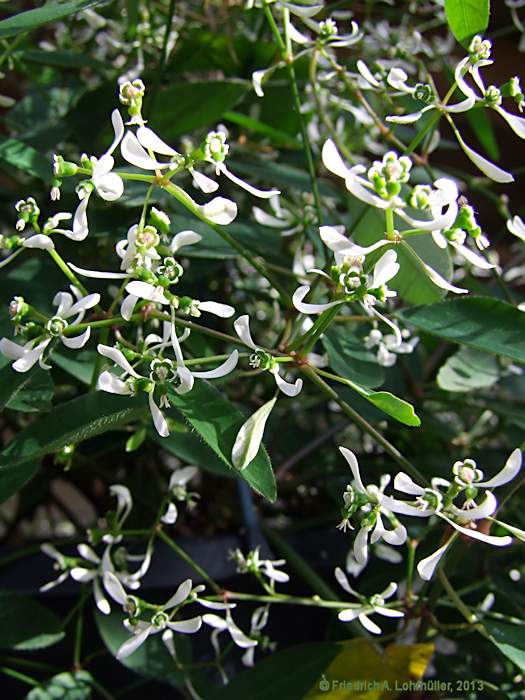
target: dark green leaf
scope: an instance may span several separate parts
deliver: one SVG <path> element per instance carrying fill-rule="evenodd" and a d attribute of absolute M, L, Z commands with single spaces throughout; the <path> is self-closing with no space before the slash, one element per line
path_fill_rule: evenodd
<path fill-rule="evenodd" d="M 301 147 L 301 142 L 287 133 L 266 124 L 260 121 L 241 113 L 232 111 L 227 111 L 222 115 L 223 120 L 231 122 L 240 126 L 246 129 L 270 138 L 278 145 L 297 147 Z"/>
<path fill-rule="evenodd" d="M 237 435 L 246 418 L 240 411 L 214 387 L 205 381 L 199 380 L 195 385 L 191 392 L 183 395 L 170 391 L 170 400 L 172 404 L 184 417 L 221 460 L 230 468 L 234 469 L 231 459 L 232 449 Z M 249 483 L 252 488 L 269 500 L 274 502 L 276 495 L 275 481 L 270 460 L 263 445 L 257 455 L 247 468 L 237 473 Z"/>
<path fill-rule="evenodd" d="M 319 681 L 324 671 L 341 651 L 342 647 L 336 643 L 320 642 L 319 643 L 303 644 L 274 653 L 258 662 L 253 668 L 244 671 L 234 678 L 228 685 L 212 695 L 208 700 L 278 700 L 302 700 L 312 686 Z"/>
<path fill-rule="evenodd" d="M 50 161 L 31 146 L 17 139 L 0 136 L 0 161 L 8 166 L 16 168 L 36 177 L 46 180 L 51 179 L 52 170 Z"/>
<path fill-rule="evenodd" d="M 47 3 L 42 7 L 19 13 L 0 21 L 0 38 L 14 36 L 23 32 L 28 32 L 38 27 L 48 23 L 53 22 L 90 7 L 100 4 L 103 0 L 72 0 L 68 2 L 51 2 Z"/>
<path fill-rule="evenodd" d="M 54 50 L 52 51 L 40 49 L 29 49 L 21 51 L 15 53 L 16 57 L 24 61 L 74 69 L 89 67 L 100 72 L 107 70 L 107 64 L 97 60 L 85 53 L 78 53 L 70 51 L 60 51 Z"/>
<path fill-rule="evenodd" d="M 16 483 L 20 465 L 24 465 L 23 472 L 30 473 L 30 467 L 27 463 L 36 461 L 45 455 L 56 451 L 68 444 L 80 442 L 121 426 L 125 423 L 135 420 L 147 414 L 148 409 L 145 401 L 142 397 L 132 398 L 98 392 L 85 395 L 61 404 L 17 435 L 0 454 L 0 501 L 12 493 L 13 483 Z"/>
<path fill-rule="evenodd" d="M 6 590 L 0 590 L 0 648 L 31 648 L 31 642 L 44 635 L 49 635 L 52 644 L 63 637 L 61 630 L 61 621 L 56 615 L 35 600 Z"/>
<path fill-rule="evenodd" d="M 247 83 L 240 81 L 230 80 L 226 81 L 211 81 L 176 84 L 159 94 L 155 102 L 155 113 L 152 118 L 152 126 L 166 141 L 191 133 L 197 129 L 206 126 L 215 128 L 223 113 L 234 106 L 248 89 Z"/>
<path fill-rule="evenodd" d="M 122 659 L 121 663 L 129 669 L 139 674 L 177 687 L 183 684 L 183 678 L 181 673 L 177 671 L 174 663 L 161 638 L 161 634 L 152 635 L 132 654 Z M 97 612 L 95 618 L 98 630 L 107 649 L 115 656 L 119 648 L 130 636 L 123 624 L 123 617 L 121 613 L 113 612 L 109 615 L 103 615 Z M 176 634 L 174 638 L 178 654 L 187 662 L 191 650 L 189 646 L 190 642 L 181 635 Z"/>
<path fill-rule="evenodd" d="M 87 700 L 92 697 L 93 687 L 92 689 L 93 678 L 90 673 L 84 670 L 69 672 L 63 672 L 54 676 L 50 679 L 42 686 L 33 688 L 27 695 L 25 700 Z"/>
<path fill-rule="evenodd" d="M 381 385 L 384 380 L 384 371 L 370 351 L 365 348 L 362 340 L 345 327 L 332 328 L 323 336 L 322 342 L 328 354 L 330 365 L 337 374 L 369 388 L 374 388 Z"/>
<path fill-rule="evenodd" d="M 499 621 L 492 620 L 483 622 L 484 626 L 492 636 L 494 643 L 504 655 L 512 661 L 522 672 L 525 671 L 525 624 L 517 625 L 506 624 Z"/>
<path fill-rule="evenodd" d="M 466 111 L 466 117 L 472 130 L 480 143 L 491 160 L 498 161 L 500 158 L 500 150 L 495 135 L 493 126 L 487 110 L 481 108 L 473 110 Z"/>
<path fill-rule="evenodd" d="M 445 11 L 448 24 L 451 31 L 459 43 L 467 42 L 476 34 L 483 34 L 486 30 L 488 26 L 490 10 L 490 4 L 489 0 L 445 0 Z"/>
<path fill-rule="evenodd" d="M 399 315 L 403 321 L 412 325 L 419 329 L 457 343 L 495 354 L 505 355 L 519 362 L 525 362 L 525 345 L 523 341 L 525 329 L 525 314 L 509 304 L 494 298 L 478 297 L 467 297 L 402 311 Z"/>
<path fill-rule="evenodd" d="M 7 408 L 25 412 L 30 412 L 49 411 L 54 394 L 54 385 L 49 371 L 36 367 L 34 370 L 29 372 L 29 382 L 23 385 L 15 395 L 10 398 L 7 404 Z M 9 367 L 13 375 L 17 373 Z"/>
<path fill-rule="evenodd" d="M 437 376 L 437 382 L 439 387 L 447 391 L 458 392 L 466 392 L 481 388 L 491 387 L 499 379 L 499 367 L 497 359 L 492 355 L 470 348 L 464 347 L 450 357 L 440 369 Z"/>
<path fill-rule="evenodd" d="M 16 400 L 17 395 L 29 385 L 36 372 L 36 368 L 26 373 L 21 373 L 14 371 L 9 363 L 0 369 L 0 411 L 11 401 Z"/>

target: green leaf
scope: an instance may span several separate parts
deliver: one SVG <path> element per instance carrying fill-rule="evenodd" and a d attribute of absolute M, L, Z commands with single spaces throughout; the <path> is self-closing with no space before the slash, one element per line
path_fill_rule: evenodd
<path fill-rule="evenodd" d="M 129 453 L 129 452 L 133 452 L 139 449 L 143 443 L 146 437 L 147 433 L 146 427 L 142 426 L 127 439 L 125 446 L 125 451 Z"/>
<path fill-rule="evenodd" d="M 212 694 L 208 700 L 274 700 L 278 699 L 293 700 L 302 700 L 312 685 L 320 680 L 324 671 L 341 651 L 342 647 L 338 643 L 320 642 L 294 646 L 279 652 L 275 652 L 259 661 L 253 668 L 244 671 L 230 681 L 227 686 Z"/>
<path fill-rule="evenodd" d="M 263 405 L 249 417 L 241 427 L 235 441 L 232 451 L 232 461 L 234 466 L 239 470 L 243 470 L 251 463 L 258 453 L 262 440 L 266 423 L 276 402 L 277 398 L 275 397 Z"/>
<path fill-rule="evenodd" d="M 50 679 L 42 686 L 33 688 L 26 696 L 26 700 L 87 700 L 92 697 L 93 689 L 92 685 L 93 679 L 90 673 L 84 670 L 60 673 L 54 676 Z"/>
<path fill-rule="evenodd" d="M 185 134 L 191 133 L 197 129 L 206 126 L 214 128 L 224 112 L 232 108 L 240 99 L 248 89 L 248 84 L 242 81 L 230 80 L 221 81 L 207 81 L 176 84 L 159 94 L 155 102 L 155 111 L 151 120 L 153 129 L 159 133 L 163 139 L 168 141 Z"/>
<path fill-rule="evenodd" d="M 466 111 L 466 117 L 472 130 L 483 147 L 490 159 L 496 161 L 500 160 L 500 151 L 494 131 L 493 124 L 488 114 L 489 110 L 481 108 L 473 110 Z"/>
<path fill-rule="evenodd" d="M 64 636 L 61 630 L 61 620 L 52 612 L 34 599 L 6 590 L 0 590 L 0 648 L 18 649 L 41 648 L 57 642 Z M 44 635 L 49 635 L 49 644 L 42 643 Z M 40 643 L 36 647 L 31 643 L 40 638 Z"/>
<path fill-rule="evenodd" d="M 379 392 L 361 393 L 367 400 L 378 408 L 398 421 L 409 426 L 416 427 L 420 426 L 421 422 L 419 418 L 415 413 L 414 408 L 411 404 L 389 392 L 383 391 Z"/>
<path fill-rule="evenodd" d="M 403 321 L 412 325 L 419 329 L 453 342 L 495 354 L 507 356 L 519 362 L 525 363 L 525 345 L 522 340 L 525 329 L 525 314 L 508 303 L 492 298 L 468 296 L 467 297 L 402 311 L 399 315 Z"/>
<path fill-rule="evenodd" d="M 440 369 L 437 376 L 437 383 L 439 387 L 447 391 L 456 392 L 466 392 L 491 386 L 499 379 L 499 365 L 495 357 L 484 352 L 471 348 L 464 347 L 447 359 L 445 363 Z"/>
<path fill-rule="evenodd" d="M 468 41 L 476 34 L 482 34 L 486 31 L 489 22 L 490 6 L 489 0 L 445 0 L 445 11 L 448 24 L 451 31 L 459 43 L 463 43 Z"/>
<path fill-rule="evenodd" d="M 52 174 L 51 164 L 49 160 L 33 147 L 17 139 L 0 136 L 0 161 L 10 167 L 14 167 L 31 175 L 44 180 L 50 179 Z"/>
<path fill-rule="evenodd" d="M 54 50 L 52 51 L 40 49 L 26 49 L 28 50 L 19 51 L 15 53 L 16 58 L 29 62 L 53 66 L 75 69 L 88 67 L 101 72 L 105 72 L 109 66 L 103 62 L 98 60 L 85 53 L 79 53 L 71 51 L 60 51 Z"/>
<path fill-rule="evenodd" d="M 69 2 L 50 2 L 39 8 L 19 13 L 0 21 L 0 38 L 14 36 L 23 32 L 28 32 L 47 23 L 56 21 L 65 17 L 101 3 L 104 0 L 72 0 Z"/>
<path fill-rule="evenodd" d="M 41 412 L 51 410 L 51 404 L 54 394 L 54 385 L 49 371 L 36 367 L 34 372 L 29 372 L 29 382 L 23 385 L 15 395 L 10 398 L 7 404 L 7 408 L 25 412 Z M 12 374 L 16 373 L 9 367 Z"/>
<path fill-rule="evenodd" d="M 522 672 L 525 671 L 525 624 L 519 625 L 513 625 L 491 620 L 489 621 L 485 620 L 483 624 L 486 629 L 490 634 L 494 643 L 502 653 L 514 663 Z"/>
<path fill-rule="evenodd" d="M 431 236 L 427 233 L 408 237 L 401 245 L 394 247 L 398 254 L 398 261 L 401 267 L 398 273 L 389 284 L 392 289 L 396 290 L 401 298 L 412 304 L 430 304 L 441 300 L 446 294 L 446 290 L 436 286 L 430 279 L 424 267 L 424 262 L 430 266 L 446 279 L 450 280 L 452 276 L 452 265 L 449 252 L 438 247 L 434 242 Z"/>
<path fill-rule="evenodd" d="M 0 369 L 0 412 L 11 401 L 16 400 L 17 395 L 29 385 L 36 371 L 36 368 L 26 373 L 21 373 L 14 371 L 9 363 Z"/>
<path fill-rule="evenodd" d="M 174 663 L 161 638 L 161 634 L 152 635 L 132 654 L 119 661 L 127 668 L 139 674 L 158 681 L 164 682 L 176 687 L 183 685 L 183 676 L 177 671 Z M 130 636 L 123 624 L 123 613 L 113 612 L 108 616 L 95 612 L 95 621 L 99 632 L 105 645 L 112 655 L 115 656 L 119 648 Z M 181 635 L 174 634 L 174 640 L 179 658 L 187 664 L 190 654 L 190 642 Z"/>
<path fill-rule="evenodd" d="M 141 397 L 131 398 L 98 392 L 79 397 L 71 401 L 63 403 L 19 433 L 0 454 L 0 503 L 17 491 L 20 486 L 31 478 L 38 468 L 37 462 L 45 455 L 56 451 L 68 444 L 80 442 L 121 426 L 125 423 L 138 419 L 147 414 L 147 404 Z"/>
<path fill-rule="evenodd" d="M 63 355 L 54 351 L 52 357 L 53 363 L 81 382 L 89 386 L 92 378 L 94 365 L 97 353 L 93 351 L 83 350 L 81 352 L 77 352 L 73 355 Z"/>
<path fill-rule="evenodd" d="M 337 374 L 359 384 L 370 388 L 374 388 L 381 385 L 384 380 L 384 371 L 370 351 L 365 348 L 362 340 L 346 328 L 340 327 L 332 328 L 324 334 L 322 341 L 328 355 L 330 365 Z"/>
<path fill-rule="evenodd" d="M 232 449 L 238 432 L 246 420 L 242 413 L 212 385 L 200 379 L 195 385 L 191 392 L 181 395 L 172 390 L 169 391 L 170 401 L 173 407 L 179 411 L 200 436 L 222 461 L 231 469 L 235 469 L 231 460 Z M 270 460 L 264 446 L 261 445 L 257 455 L 247 468 L 237 473 L 248 482 L 251 487 L 270 501 L 274 501 L 276 496 L 276 489 L 274 476 Z"/>

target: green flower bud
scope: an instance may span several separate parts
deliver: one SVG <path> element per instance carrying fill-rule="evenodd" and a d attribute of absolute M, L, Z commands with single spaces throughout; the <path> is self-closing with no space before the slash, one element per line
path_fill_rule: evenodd
<path fill-rule="evenodd" d="M 63 157 L 59 155 L 53 154 L 53 173 L 56 178 L 60 178 L 72 176 L 76 175 L 78 172 L 78 167 L 74 162 L 65 161 Z"/>
<path fill-rule="evenodd" d="M 152 207 L 149 215 L 149 219 L 152 226 L 156 228 L 162 234 L 168 234 L 170 227 L 170 220 L 167 214 L 160 210 L 154 207 Z"/>

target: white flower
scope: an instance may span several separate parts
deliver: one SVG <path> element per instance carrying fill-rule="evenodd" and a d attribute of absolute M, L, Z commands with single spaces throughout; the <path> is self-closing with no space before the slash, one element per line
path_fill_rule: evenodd
<path fill-rule="evenodd" d="M 277 560 L 261 559 L 260 554 L 260 547 L 257 547 L 244 556 L 240 549 L 232 550 L 228 556 L 235 561 L 238 573 L 251 573 L 258 574 L 259 572 L 273 582 L 284 583 L 289 581 L 289 575 L 284 572 L 278 570 L 277 567 L 284 566 L 287 562 L 283 559 Z"/>
<path fill-rule="evenodd" d="M 250 628 L 249 637 L 259 640 L 259 644 L 264 649 L 274 651 L 276 644 L 269 642 L 268 638 L 261 635 L 262 631 L 267 624 L 269 616 L 269 606 L 267 605 L 256 608 L 252 614 Z M 244 666 L 250 667 L 254 666 L 255 648 L 253 645 L 246 650 L 242 657 L 242 662 Z"/>
<path fill-rule="evenodd" d="M 376 358 L 379 365 L 386 367 L 392 366 L 396 363 L 398 354 L 411 354 L 420 340 L 416 337 L 410 338 L 410 334 L 408 330 L 401 331 L 401 336 L 404 340 L 400 343 L 398 337 L 394 334 L 383 335 L 378 328 L 373 328 L 368 335 L 364 339 L 364 344 L 367 349 L 371 349 L 377 346 Z"/>
<path fill-rule="evenodd" d="M 229 609 L 226 609 L 226 618 L 222 618 L 212 613 L 207 613 L 202 616 L 202 621 L 209 626 L 215 628 L 211 638 L 213 647 L 218 650 L 218 643 L 217 638 L 220 633 L 224 631 L 228 632 L 233 642 L 241 648 L 246 649 L 257 646 L 258 642 L 250 638 L 237 626 L 232 617 Z"/>
<path fill-rule="evenodd" d="M 407 534 L 406 529 L 397 519 L 391 506 L 387 505 L 383 493 L 390 480 L 388 475 L 383 476 L 379 488 L 374 485 L 365 486 L 362 482 L 357 459 L 353 452 L 344 447 L 339 447 L 340 451 L 350 467 L 354 478 L 353 485 L 348 485 L 344 496 L 343 519 L 338 528 L 345 530 L 349 526 L 351 518 L 357 513 L 361 514 L 360 528 L 355 538 L 353 550 L 354 556 L 358 564 L 365 565 L 368 559 L 368 540 L 373 545 L 383 539 L 387 544 L 398 546 L 406 541 Z M 383 516 L 389 521 L 393 528 L 389 529 L 384 527 Z"/>
<path fill-rule="evenodd" d="M 348 593 L 360 601 L 360 605 L 340 611 L 337 617 L 344 622 L 348 622 L 357 619 L 367 631 L 373 634 L 382 634 L 381 628 L 368 618 L 371 614 L 377 614 L 391 618 L 399 618 L 404 616 L 403 612 L 385 606 L 385 601 L 396 593 L 398 585 L 392 582 L 380 593 L 375 595 L 368 599 L 356 592 L 350 585 L 344 572 L 338 567 L 335 571 L 335 577 L 342 588 Z"/>
<path fill-rule="evenodd" d="M 190 634 L 199 631 L 203 619 L 199 616 L 190 619 L 173 621 L 173 613 L 167 614 L 169 610 L 180 607 L 190 597 L 192 588 L 192 581 L 188 579 L 180 584 L 174 595 L 152 615 L 148 623 L 140 619 L 130 622 L 125 626 L 134 633 L 132 637 L 122 644 L 115 657 L 120 660 L 134 653 L 146 640 L 152 634 L 163 632 L 167 629 L 180 633 Z M 135 599 L 127 594 L 117 577 L 108 572 L 104 577 L 104 585 L 109 595 L 127 612 L 133 615 L 136 604 Z"/>
<path fill-rule="evenodd" d="M 0 339 L 0 352 L 5 356 L 13 360 L 13 369 L 19 372 L 27 372 L 38 362 L 43 369 L 51 368 L 43 362 L 43 356 L 46 349 L 54 338 L 58 338 L 67 348 L 76 349 L 82 348 L 88 341 L 90 336 L 90 326 L 78 336 L 69 336 L 66 332 L 68 325 L 75 325 L 81 322 L 87 310 L 97 305 L 100 300 L 100 295 L 95 293 L 82 297 L 77 287 L 70 286 L 77 300 L 68 292 L 58 292 L 53 299 L 53 304 L 58 307 L 56 313 L 47 323 L 44 330 L 44 335 L 21 346 L 6 338 Z"/>
<path fill-rule="evenodd" d="M 119 111 L 115 109 L 112 113 L 111 117 L 114 133 L 114 139 L 108 150 L 98 159 L 94 161 L 91 179 L 97 193 L 101 198 L 107 201 L 114 201 L 122 196 L 124 190 L 124 186 L 122 178 L 112 171 L 114 164 L 114 159 L 112 154 L 121 141 L 124 134 L 124 124 Z"/>
<path fill-rule="evenodd" d="M 161 521 L 166 524 L 172 525 L 176 522 L 178 515 L 178 510 L 174 500 L 187 503 L 190 508 L 193 503 L 192 499 L 193 495 L 187 491 L 186 484 L 198 474 L 198 468 L 192 466 L 188 466 L 174 471 L 171 475 L 168 488 L 170 495 L 170 499 L 165 514 L 161 517 Z"/>
<path fill-rule="evenodd" d="M 279 373 L 279 364 L 268 353 L 260 349 L 254 342 L 250 330 L 250 320 L 248 315 L 243 315 L 234 321 L 234 328 L 241 341 L 254 352 L 250 359 L 250 364 L 257 368 L 267 369 L 272 374 L 279 389 L 286 395 L 290 397 L 295 397 L 302 391 L 303 381 L 300 377 L 293 383 L 287 382 Z"/>

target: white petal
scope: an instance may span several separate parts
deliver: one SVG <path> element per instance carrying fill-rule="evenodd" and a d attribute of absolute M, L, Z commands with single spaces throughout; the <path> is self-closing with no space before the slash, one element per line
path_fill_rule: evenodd
<path fill-rule="evenodd" d="M 133 314 L 135 306 L 138 301 L 139 297 L 132 294 L 130 294 L 123 299 L 120 308 L 120 312 L 122 316 L 126 321 L 130 320 Z"/>
<path fill-rule="evenodd" d="M 345 622 L 349 622 L 354 620 L 361 614 L 362 608 L 361 606 L 354 608 L 350 608 L 342 610 L 338 613 L 338 617 L 340 621 Z"/>
<path fill-rule="evenodd" d="M 387 82 L 390 86 L 399 91 L 409 93 L 414 92 L 406 83 L 408 76 L 406 72 L 401 68 L 396 67 L 392 67 L 389 71 L 387 78 Z"/>
<path fill-rule="evenodd" d="M 393 250 L 389 250 L 385 253 L 384 253 L 374 267 L 373 273 L 372 288 L 375 289 L 385 284 L 395 276 L 396 276 L 400 268 L 399 264 L 397 262 L 397 253 Z"/>
<path fill-rule="evenodd" d="M 424 494 L 424 488 L 415 483 L 410 476 L 403 472 L 400 472 L 395 476 L 393 485 L 396 490 L 412 495 L 416 495 L 418 496 Z"/>
<path fill-rule="evenodd" d="M 156 153 L 169 156 L 174 156 L 178 153 L 170 146 L 161 139 L 158 136 L 154 131 L 147 127 L 142 126 L 137 129 L 136 135 L 139 142 L 146 150 L 150 150 Z"/>
<path fill-rule="evenodd" d="M 289 222 L 274 216 L 257 207 L 254 206 L 252 210 L 254 217 L 257 222 L 263 226 L 280 229 L 285 228 L 289 225 Z"/>
<path fill-rule="evenodd" d="M 374 606 L 374 612 L 383 616 L 393 618 L 397 618 L 404 617 L 404 613 L 398 610 L 388 608 L 381 606 Z"/>
<path fill-rule="evenodd" d="M 456 133 L 456 137 L 462 149 L 470 160 L 478 167 L 478 169 L 491 179 L 499 183 L 508 183 L 514 181 L 514 177 L 508 172 L 500 168 L 490 161 L 482 156 L 467 145 L 459 134 L 460 133 Z"/>
<path fill-rule="evenodd" d="M 100 558 L 89 545 L 83 543 L 77 546 L 77 550 L 81 557 L 95 564 L 100 564 Z"/>
<path fill-rule="evenodd" d="M 391 123 L 406 124 L 410 124 L 414 123 L 420 119 L 426 111 L 434 107 L 430 105 L 423 108 L 416 112 L 402 115 L 391 115 L 386 117 L 386 121 Z"/>
<path fill-rule="evenodd" d="M 517 215 L 507 221 L 507 229 L 513 234 L 525 242 L 525 224 L 521 218 Z"/>
<path fill-rule="evenodd" d="M 110 147 L 107 152 L 108 154 L 112 153 L 121 141 L 125 131 L 124 124 L 122 117 L 118 109 L 114 109 L 111 115 L 111 119 L 114 132 L 114 138 L 112 143 Z"/>
<path fill-rule="evenodd" d="M 9 359 L 16 360 L 23 357 L 29 351 L 22 346 L 7 338 L 2 338 L 0 341 L 0 353 Z"/>
<path fill-rule="evenodd" d="M 97 383 L 97 389 L 111 393 L 122 395 L 132 395 L 132 390 L 128 384 L 118 378 L 109 371 L 105 371 L 100 374 Z"/>
<path fill-rule="evenodd" d="M 165 418 L 160 410 L 155 403 L 153 395 L 153 391 L 148 394 L 148 402 L 154 425 L 157 431 L 161 437 L 167 437 L 169 434 L 169 430 L 167 422 Z"/>
<path fill-rule="evenodd" d="M 95 579 L 93 583 L 93 589 L 95 600 L 96 605 L 98 609 L 102 614 L 107 615 L 111 614 L 111 609 L 110 605 L 108 601 L 105 597 L 102 591 L 99 580 Z"/>
<path fill-rule="evenodd" d="M 469 262 L 473 265 L 482 269 L 489 270 L 495 268 L 496 266 L 486 260 L 481 256 L 470 250 L 467 246 L 459 244 L 452 243 L 453 247 Z"/>
<path fill-rule="evenodd" d="M 292 299 L 295 308 L 302 313 L 307 314 L 316 314 L 343 303 L 343 301 L 337 301 L 324 304 L 315 304 L 303 303 L 303 300 L 310 291 L 310 286 L 304 285 L 298 288 L 294 293 Z"/>
<path fill-rule="evenodd" d="M 193 186 L 207 194 L 214 192 L 219 188 L 219 184 L 214 180 L 210 178 L 202 173 L 191 168 L 189 169 L 193 179 Z"/>
<path fill-rule="evenodd" d="M 381 85 L 371 72 L 367 65 L 363 60 L 359 59 L 357 62 L 356 66 L 359 72 L 364 79 L 372 86 L 377 88 L 381 87 Z"/>
<path fill-rule="evenodd" d="M 293 383 L 289 383 L 282 378 L 279 373 L 279 369 L 277 366 L 271 370 L 278 388 L 286 395 L 290 397 L 295 397 L 301 392 L 303 384 L 303 380 L 299 378 Z"/>
<path fill-rule="evenodd" d="M 114 165 L 114 158 L 109 154 L 105 154 L 100 158 L 98 159 L 93 167 L 92 172 L 92 179 L 94 183 L 99 178 L 111 172 Z"/>
<path fill-rule="evenodd" d="M 96 577 L 97 573 L 95 570 L 82 567 L 73 567 L 70 571 L 70 577 L 77 582 L 84 583 L 92 581 L 94 577 Z"/>
<path fill-rule="evenodd" d="M 482 503 L 474 507 L 464 509 L 458 508 L 452 504 L 447 510 L 447 512 L 451 512 L 455 517 L 459 518 L 462 522 L 466 522 L 485 518 L 492 514 L 496 511 L 498 503 L 494 495 L 490 491 L 486 492 Z"/>
<path fill-rule="evenodd" d="M 167 509 L 163 516 L 161 517 L 161 521 L 165 524 L 172 525 L 176 522 L 178 515 L 178 511 L 177 507 L 174 503 L 170 502 L 168 505 Z"/>
<path fill-rule="evenodd" d="M 340 586 L 348 593 L 354 597 L 359 598 L 359 595 L 350 585 L 347 577 L 340 567 L 335 568 L 335 577 Z"/>
<path fill-rule="evenodd" d="M 199 302 L 199 310 L 207 312 L 223 318 L 229 318 L 235 313 L 235 309 L 231 306 L 211 301 L 204 302 Z"/>
<path fill-rule="evenodd" d="M 76 241 L 84 241 L 89 233 L 87 215 L 87 208 L 89 200 L 89 195 L 81 199 L 79 204 L 76 209 L 73 219 L 73 229 L 71 235 L 68 237 Z"/>
<path fill-rule="evenodd" d="M 396 583 L 394 582 L 390 582 L 386 588 L 380 594 L 383 599 L 384 600 L 388 599 L 394 595 L 397 591 L 398 587 Z"/>
<path fill-rule="evenodd" d="M 181 633 L 185 633 L 188 634 L 195 633 L 201 628 L 202 622 L 202 618 L 200 616 L 186 620 L 171 622 L 166 623 L 171 630 Z"/>
<path fill-rule="evenodd" d="M 63 335 L 59 336 L 62 342 L 66 347 L 73 349 L 79 349 L 83 347 L 88 341 L 90 337 L 91 329 L 89 326 L 83 333 L 77 336 L 72 337 Z"/>
<path fill-rule="evenodd" d="M 110 172 L 93 180 L 97 194 L 106 201 L 114 201 L 120 198 L 124 191 L 124 183 L 121 177 L 115 173 Z"/>
<path fill-rule="evenodd" d="M 499 106 L 492 107 L 505 119 L 511 128 L 520 138 L 525 139 L 525 118 L 521 117 L 511 114 Z"/>
<path fill-rule="evenodd" d="M 164 610 L 167 610 L 176 607 L 182 603 L 187 599 L 191 592 L 192 588 L 192 579 L 187 579 L 179 585 L 175 593 L 166 603 L 163 607 Z"/>
<path fill-rule="evenodd" d="M 301 45 L 303 45 L 309 42 L 309 39 L 305 35 L 301 33 L 289 22 L 287 26 L 288 30 L 288 36 L 290 40 L 295 42 Z"/>
<path fill-rule="evenodd" d="M 425 263 L 423 263 L 425 267 L 427 274 L 432 282 L 437 286 L 443 289 L 459 294 L 464 294 L 468 293 L 468 290 L 463 288 L 457 287 L 450 283 L 444 278 L 435 270 L 431 267 Z"/>
<path fill-rule="evenodd" d="M 239 337 L 245 345 L 254 350 L 257 350 L 257 347 L 252 339 L 249 324 L 250 320 L 248 315 L 244 315 L 235 320 L 233 325 L 236 332 Z"/>
<path fill-rule="evenodd" d="M 252 84 L 255 92 L 258 97 L 264 97 L 264 92 L 262 88 L 262 83 L 264 76 L 267 71 L 266 69 L 262 69 L 256 71 L 252 73 Z"/>
<path fill-rule="evenodd" d="M 450 543 L 450 539 L 431 555 L 420 561 L 417 566 L 417 570 L 420 576 L 423 580 L 428 581 L 432 578 L 435 570 L 441 559 L 447 550 Z"/>
<path fill-rule="evenodd" d="M 132 654 L 140 646 L 145 642 L 148 637 L 155 629 L 151 626 L 147 626 L 147 627 L 123 643 L 117 652 L 116 657 L 119 661 L 120 660 Z"/>
<path fill-rule="evenodd" d="M 147 170 L 154 170 L 169 167 L 170 163 L 160 163 L 153 159 L 141 145 L 135 135 L 131 132 L 127 131 L 121 143 L 121 152 L 123 157 L 126 161 L 139 168 Z"/>
<path fill-rule="evenodd" d="M 32 236 L 31 236 L 23 241 L 22 246 L 26 248 L 33 249 L 40 249 L 49 251 L 54 250 L 55 246 L 52 240 L 48 235 L 42 234 L 37 234 Z"/>
<path fill-rule="evenodd" d="M 231 200 L 221 197 L 217 197 L 206 204 L 198 207 L 203 217 L 214 223 L 221 225 L 228 225 L 237 217 L 237 205 Z"/>
<path fill-rule="evenodd" d="M 382 633 L 381 628 L 368 618 L 367 614 L 361 613 L 358 617 L 359 621 L 366 630 L 371 633 L 378 635 Z"/>
<path fill-rule="evenodd" d="M 127 373 L 136 378 L 140 378 L 140 376 L 133 368 L 123 354 L 119 349 L 111 346 L 107 346 L 102 344 L 97 344 L 97 350 L 101 355 L 110 359 Z"/>
<path fill-rule="evenodd" d="M 270 198 L 281 193 L 277 189 L 265 191 L 256 188 L 251 185 L 232 173 L 224 164 L 221 163 L 220 172 L 233 182 L 253 195 L 259 198 L 266 199 Z"/>
<path fill-rule="evenodd" d="M 522 463 L 522 453 L 520 449 L 516 448 L 509 457 L 502 470 L 492 478 L 487 481 L 481 482 L 475 484 L 476 487 L 491 488 L 496 488 L 514 479 L 520 471 Z"/>
<path fill-rule="evenodd" d="M 227 629 L 227 624 L 225 620 L 219 616 L 212 613 L 207 613 L 202 616 L 203 622 L 216 629 L 223 630 Z"/>
<path fill-rule="evenodd" d="M 46 339 L 40 343 L 32 350 L 25 351 L 23 356 L 15 361 L 11 367 L 18 372 L 25 372 L 30 370 L 36 363 L 40 361 L 47 346 L 50 342 L 50 339 Z"/>
<path fill-rule="evenodd" d="M 369 528 L 361 527 L 355 539 L 353 548 L 354 556 L 356 560 L 360 565 L 365 564 L 368 559 L 368 542 Z"/>
<path fill-rule="evenodd" d="M 220 378 L 228 374 L 234 370 L 238 362 L 238 351 L 234 349 L 227 360 L 213 370 L 198 372 L 192 372 L 193 376 L 197 378 L 208 379 Z"/>
<path fill-rule="evenodd" d="M 436 515 L 450 524 L 450 525 L 463 534 L 474 539 L 484 542 L 493 546 L 507 546 L 512 543 L 512 538 L 508 536 L 495 536 L 487 535 L 476 530 L 475 529 L 467 528 L 461 526 L 444 515 L 439 511 Z"/>
<path fill-rule="evenodd" d="M 101 279 L 124 279 L 130 275 L 126 273 L 98 271 L 89 270 L 81 268 L 69 262 L 68 265 L 73 271 L 82 276 L 90 278 Z"/>
<path fill-rule="evenodd" d="M 340 155 L 334 142 L 329 138 L 324 144 L 322 150 L 322 159 L 323 163 L 327 169 L 334 174 L 346 180 L 350 172 L 349 168 L 345 165 Z"/>
<path fill-rule="evenodd" d="M 107 592 L 113 600 L 122 606 L 126 603 L 128 596 L 119 579 L 112 572 L 108 571 L 104 574 L 103 580 L 104 586 Z"/>
<path fill-rule="evenodd" d="M 355 455 L 352 451 L 347 448 L 343 447 L 339 447 L 339 450 L 349 465 L 353 475 L 353 477 L 357 485 L 358 490 L 362 492 L 362 493 L 366 493 L 366 489 L 361 479 L 358 461 Z"/>
<path fill-rule="evenodd" d="M 195 244 L 201 241 L 202 237 L 201 235 L 193 231 L 189 230 L 185 230 L 175 235 L 170 245 L 170 252 L 174 254 L 182 247 Z"/>
<path fill-rule="evenodd" d="M 283 6 L 287 8 L 291 13 L 302 18 L 310 18 L 314 16 L 319 12 L 324 9 L 325 9 L 323 4 L 311 5 L 298 5 L 287 2 L 283 2 Z"/>
<path fill-rule="evenodd" d="M 126 291 L 130 294 L 142 299 L 163 304 L 169 304 L 169 300 L 164 295 L 162 287 L 136 280 L 126 284 Z"/>

